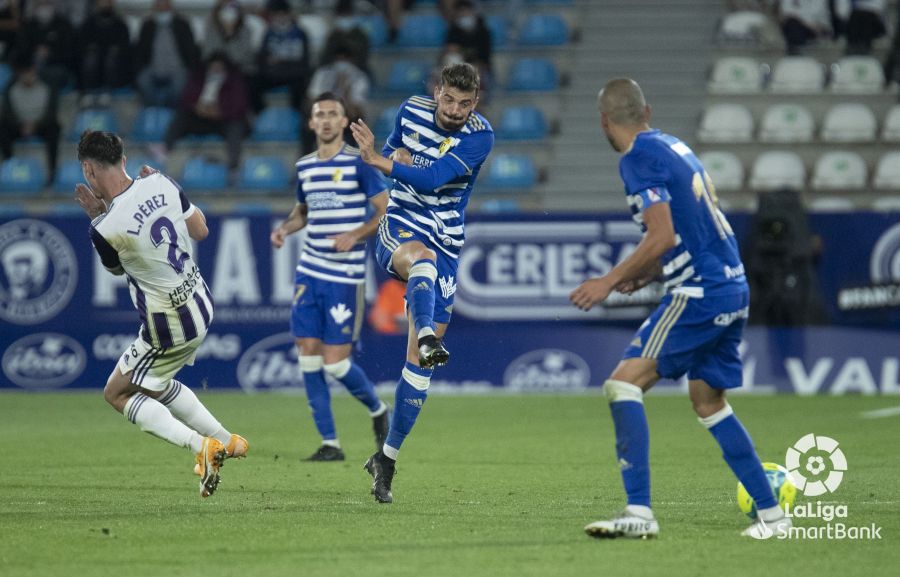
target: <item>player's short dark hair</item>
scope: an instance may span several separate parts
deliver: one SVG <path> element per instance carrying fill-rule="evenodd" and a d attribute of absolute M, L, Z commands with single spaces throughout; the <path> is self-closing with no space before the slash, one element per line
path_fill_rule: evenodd
<path fill-rule="evenodd" d="M 339 95 L 333 92 L 327 91 L 320 94 L 313 100 L 312 105 L 324 101 L 334 101 L 340 104 L 341 107 L 346 116 L 347 108 L 344 99 Z"/>
<path fill-rule="evenodd" d="M 442 70 L 441 75 L 441 86 L 448 86 L 466 92 L 478 92 L 480 85 L 480 77 L 476 68 L 472 65 L 468 63 L 458 63 L 445 66 Z"/>
<path fill-rule="evenodd" d="M 91 160 L 107 165 L 115 165 L 121 162 L 125 152 L 123 140 L 116 134 L 109 132 L 85 130 L 81 135 L 77 151 L 77 156 L 79 161 Z"/>

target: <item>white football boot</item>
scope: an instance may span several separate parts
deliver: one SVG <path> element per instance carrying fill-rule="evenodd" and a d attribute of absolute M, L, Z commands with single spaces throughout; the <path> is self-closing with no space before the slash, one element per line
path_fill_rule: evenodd
<path fill-rule="evenodd" d="M 768 521 L 759 518 L 740 534 L 744 536 L 760 540 L 764 540 L 774 537 L 779 537 L 786 536 L 792 527 L 792 519 L 783 514 L 780 518 Z"/>
<path fill-rule="evenodd" d="M 618 538 L 648 539 L 657 537 L 659 533 L 659 525 L 650 512 L 650 517 L 637 514 L 627 506 L 619 515 L 610 520 L 596 521 L 587 525 L 584 529 L 587 534 L 592 537 L 609 539 Z"/>

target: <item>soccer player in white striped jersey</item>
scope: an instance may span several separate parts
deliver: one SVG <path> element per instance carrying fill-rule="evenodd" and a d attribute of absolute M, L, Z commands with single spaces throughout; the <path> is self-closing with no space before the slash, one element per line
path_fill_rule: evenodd
<path fill-rule="evenodd" d="M 380 154 L 374 150 L 374 135 L 362 120 L 350 125 L 364 161 L 394 180 L 386 216 L 382 221 L 376 241 L 376 255 L 382 267 L 394 277 L 407 283 L 406 297 L 410 322 L 407 357 L 397 389 L 391 426 L 385 446 L 367 461 L 365 468 L 374 478 L 373 492 L 378 502 L 392 503 L 391 483 L 400 446 L 412 428 L 425 401 L 434 366 L 444 365 L 450 358 L 442 342 L 451 315 L 459 254 L 464 242 L 465 209 L 479 170 L 493 147 L 494 133 L 488 121 L 476 111 L 480 82 L 476 68 L 463 63 L 445 66 L 433 97 L 414 96 L 405 101 L 398 112 L 393 130 Z"/>
<path fill-rule="evenodd" d="M 90 237 L 104 267 L 113 274 L 126 276 L 131 296 L 140 316 L 141 324 L 138 337 L 123 353 L 107 381 L 104 391 L 105 400 L 144 431 L 196 453 L 195 473 L 200 475 L 200 495 L 207 498 L 216 490 L 219 480 L 219 470 L 226 458 L 246 456 L 248 445 L 245 439 L 224 429 L 189 388 L 173 378 L 183 366 L 193 364 L 197 350 L 203 341 L 213 316 L 212 297 L 190 252 L 190 239 L 203 240 L 209 233 L 201 210 L 191 204 L 179 186 L 168 177 L 144 167 L 145 177 L 133 179 L 126 173 L 124 147 L 121 138 L 110 132 L 84 131 L 78 145 L 78 158 L 89 187 L 82 183 L 76 185 L 76 199 L 91 219 Z"/>
<path fill-rule="evenodd" d="M 378 398 L 373 384 L 361 368 L 351 361 L 352 345 L 357 340 L 364 315 L 365 249 L 366 239 L 374 234 L 387 206 L 387 190 L 377 173 L 360 159 L 359 151 L 343 142 L 343 133 L 348 123 L 343 100 L 332 93 L 322 93 L 313 103 L 309 125 L 316 136 L 317 150 L 297 161 L 297 202 L 286 220 L 271 232 L 271 242 L 277 248 L 282 247 L 286 236 L 305 228 L 306 238 L 297 268 L 291 326 L 299 354 L 299 364 L 314 422 L 322 439 L 322 445 L 306 461 L 343 461 L 345 457 L 336 433 L 326 374 L 340 382 L 367 408 L 372 418 L 376 444 L 379 448 L 386 438 L 389 422 L 388 406 Z M 369 204 L 373 209 L 372 217 L 366 217 Z"/>
<path fill-rule="evenodd" d="M 570 294 L 574 305 L 586 311 L 605 300 L 613 290 L 628 294 L 661 276 L 667 295 L 638 330 L 604 387 L 615 429 L 617 455 L 627 499 L 626 509 L 616 516 L 588 524 L 584 529 L 590 536 L 600 538 L 650 538 L 658 535 L 659 525 L 651 509 L 648 425 L 642 397 L 661 378 L 677 379 L 687 374 L 691 402 L 700 422 L 716 440 L 729 467 L 755 500 L 760 520 L 742 533 L 760 539 L 788 529 L 792 522 L 779 507 L 751 439 L 726 400 L 726 391 L 742 386 L 743 378 L 739 347 L 748 314 L 749 291 L 733 230 L 719 207 L 712 181 L 694 152 L 682 140 L 649 127 L 650 109 L 638 84 L 627 77 L 609 81 L 598 96 L 601 126 L 614 150 L 622 154 L 619 167 L 629 206 L 644 235 L 634 252 L 601 277 L 588 279 Z"/>

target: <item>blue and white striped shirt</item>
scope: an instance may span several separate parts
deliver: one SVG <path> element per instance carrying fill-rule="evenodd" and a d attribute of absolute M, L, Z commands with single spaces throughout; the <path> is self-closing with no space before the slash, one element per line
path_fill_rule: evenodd
<path fill-rule="evenodd" d="M 403 103 L 397 115 L 394 128 L 382 152 L 386 155 L 399 148 L 405 148 L 410 151 L 413 161 L 412 168 L 395 163 L 391 176 L 394 180 L 387 211 L 387 216 L 428 237 L 434 246 L 453 258 L 457 258 L 464 242 L 465 209 L 480 169 L 492 148 L 494 140 L 493 130 L 487 120 L 477 112 L 473 112 L 465 125 L 459 131 L 449 132 L 437 126 L 435 115 L 437 105 L 434 99 L 422 96 L 413 96 Z"/>
<path fill-rule="evenodd" d="M 365 278 L 365 241 L 361 241 L 348 252 L 337 252 L 334 247 L 334 236 L 352 230 L 367 222 L 368 199 L 385 190 L 385 186 L 373 168 L 362 162 L 358 149 L 344 145 L 336 155 L 328 159 L 320 159 L 317 151 L 303 157 L 296 163 L 297 177 L 297 200 L 308 207 L 305 243 L 297 267 L 298 271 L 324 280 L 348 284 L 362 284 Z"/>

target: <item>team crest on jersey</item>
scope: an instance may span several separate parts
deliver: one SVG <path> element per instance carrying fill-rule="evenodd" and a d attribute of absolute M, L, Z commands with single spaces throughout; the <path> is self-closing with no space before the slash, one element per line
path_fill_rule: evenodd
<path fill-rule="evenodd" d="M 353 311 L 347 307 L 344 303 L 338 303 L 337 305 L 333 306 L 329 309 L 329 313 L 337 324 L 342 324 L 348 320 L 353 314 Z"/>
<path fill-rule="evenodd" d="M 333 174 L 332 179 L 333 182 L 340 182 L 342 179 L 343 174 L 341 168 L 337 168 Z"/>
<path fill-rule="evenodd" d="M 439 146 L 439 153 L 441 157 L 448 152 L 452 145 L 452 139 L 448 137 L 443 140 Z"/>
<path fill-rule="evenodd" d="M 413 233 L 407 230 L 403 229 L 398 229 L 398 236 L 405 239 L 407 238 L 411 238 L 413 235 Z"/>
<path fill-rule="evenodd" d="M 37 324 L 53 318 L 69 303 L 77 284 L 77 260 L 71 244 L 59 230 L 45 222 L 29 219 L 19 219 L 0 226 L 0 320 L 22 325 Z"/>

